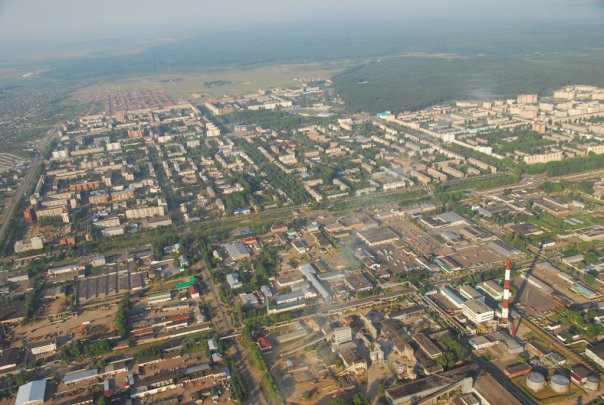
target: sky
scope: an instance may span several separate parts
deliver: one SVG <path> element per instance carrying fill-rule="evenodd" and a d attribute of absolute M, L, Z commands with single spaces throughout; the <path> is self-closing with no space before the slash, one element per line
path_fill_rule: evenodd
<path fill-rule="evenodd" d="M 344 22 L 389 20 L 402 22 L 411 20 L 440 21 L 495 20 L 533 18 L 545 20 L 568 20 L 574 18 L 604 21 L 604 0 L 370 0 L 226 0 L 209 2 L 201 0 L 0 0 L 0 48 L 30 46 L 32 50 L 39 46 L 50 43 L 58 44 L 77 43 L 105 40 L 122 40 L 131 39 L 151 41 L 182 38 L 210 31 L 231 30 L 271 24 L 317 20 Z"/>

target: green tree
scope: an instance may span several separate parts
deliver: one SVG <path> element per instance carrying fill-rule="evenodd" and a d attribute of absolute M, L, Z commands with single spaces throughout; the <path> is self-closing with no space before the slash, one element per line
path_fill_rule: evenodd
<path fill-rule="evenodd" d="M 377 388 L 378 398 L 381 399 L 385 398 L 385 385 L 382 383 L 380 383 Z"/>
<path fill-rule="evenodd" d="M 516 361 L 519 363 L 524 363 L 528 361 L 529 357 L 526 352 L 523 352 L 516 356 Z"/>
<path fill-rule="evenodd" d="M 352 400 L 354 405 L 365 405 L 369 403 L 369 400 L 366 394 L 363 394 L 358 392 L 354 394 Z"/>

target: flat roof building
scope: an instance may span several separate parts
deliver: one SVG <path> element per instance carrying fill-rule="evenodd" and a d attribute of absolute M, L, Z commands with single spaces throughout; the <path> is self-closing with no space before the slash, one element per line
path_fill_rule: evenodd
<path fill-rule="evenodd" d="M 232 274 L 227 274 L 226 279 L 231 289 L 236 289 L 242 287 L 243 285 L 239 279 L 239 275 L 236 273 L 230 273 Z"/>
<path fill-rule="evenodd" d="M 413 339 L 419 346 L 422 350 L 427 355 L 432 359 L 435 359 L 439 357 L 443 354 L 442 350 L 437 347 L 425 334 L 420 332 L 414 335 Z"/>
<path fill-rule="evenodd" d="M 446 286 L 441 289 L 441 293 L 457 308 L 462 308 L 462 306 L 464 302 L 462 298 L 450 287 Z"/>
<path fill-rule="evenodd" d="M 493 404 L 518 405 L 522 405 L 522 402 L 518 399 L 490 374 L 483 374 L 477 378 L 473 388 L 473 391 L 479 394 L 480 398 L 484 399 L 484 403 Z"/>
<path fill-rule="evenodd" d="M 357 292 L 369 291 L 373 289 L 373 285 L 365 276 L 362 271 L 351 271 L 346 276 L 345 281 L 348 286 L 352 291 Z"/>
<path fill-rule="evenodd" d="M 163 291 L 165 292 L 160 292 L 152 294 L 150 294 L 147 298 L 147 302 L 151 305 L 169 301 L 173 298 L 170 291 Z"/>
<path fill-rule="evenodd" d="M 464 285 L 460 287 L 459 286 L 459 291 L 462 297 L 468 300 L 474 299 L 483 300 L 484 300 L 484 296 L 478 291 L 476 289 L 469 285 Z"/>
<path fill-rule="evenodd" d="M 239 242 L 233 242 L 235 243 L 230 243 L 226 245 L 226 249 L 228 253 L 232 260 L 236 261 L 245 259 L 251 257 L 246 247 L 243 243 Z"/>
<path fill-rule="evenodd" d="M 602 342 L 587 348 L 585 351 L 585 355 L 596 363 L 600 368 L 604 368 L 604 342 Z"/>
<path fill-rule="evenodd" d="M 468 342 L 471 347 L 475 350 L 482 350 L 487 348 L 493 346 L 499 342 L 497 341 L 492 341 L 488 339 L 484 336 L 483 335 L 480 335 L 470 338 Z"/>
<path fill-rule="evenodd" d="M 316 277 L 316 271 L 311 264 L 304 264 L 299 266 L 300 271 L 302 272 L 307 279 L 313 286 L 321 295 L 325 299 L 331 298 L 331 294 L 322 284 Z"/>
<path fill-rule="evenodd" d="M 389 403 L 393 405 L 411 404 L 417 402 L 423 398 L 429 397 L 438 393 L 443 396 L 447 396 L 451 392 L 460 390 L 464 393 L 469 393 L 472 389 L 474 381 L 472 375 L 479 373 L 479 367 L 473 364 L 468 366 L 457 368 L 443 373 L 431 375 L 427 377 L 397 385 L 386 389 L 385 396 Z"/>
<path fill-rule="evenodd" d="M 49 353 L 54 352 L 57 350 L 57 346 L 55 341 L 54 340 L 50 340 L 48 341 L 41 342 L 39 343 L 31 346 L 30 349 L 32 354 L 37 355 Z"/>
<path fill-rule="evenodd" d="M 462 308 L 462 312 L 469 320 L 475 324 L 478 324 L 494 319 L 494 311 L 484 303 L 478 300 L 469 300 L 463 304 Z"/>
<path fill-rule="evenodd" d="M 413 306 L 399 310 L 394 311 L 389 314 L 389 318 L 400 320 L 405 319 L 412 316 L 422 315 L 424 312 L 424 308 L 418 305 L 413 305 Z"/>
<path fill-rule="evenodd" d="M 477 289 L 479 289 L 483 291 L 494 299 L 498 301 L 503 300 L 503 288 L 498 284 L 492 280 L 488 280 L 477 285 Z"/>
<path fill-rule="evenodd" d="M 86 369 L 74 371 L 66 374 L 65 375 L 63 380 L 66 385 L 72 384 L 96 378 L 98 374 L 96 367 L 95 369 Z"/>
<path fill-rule="evenodd" d="M 368 230 L 359 231 L 358 234 L 362 241 L 366 243 L 367 245 L 372 247 L 378 245 L 396 242 L 400 237 L 388 227 L 380 227 L 382 228 L 366 229 Z"/>
<path fill-rule="evenodd" d="M 350 326 L 343 326 L 334 329 L 334 340 L 336 344 L 340 344 L 352 341 L 352 330 Z"/>

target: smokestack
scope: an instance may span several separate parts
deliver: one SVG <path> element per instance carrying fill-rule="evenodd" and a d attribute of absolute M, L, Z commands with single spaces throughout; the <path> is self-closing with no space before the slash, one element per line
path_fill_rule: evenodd
<path fill-rule="evenodd" d="M 509 316 L 509 304 L 510 290 L 511 268 L 511 263 L 510 259 L 506 259 L 506 265 L 504 281 L 504 290 L 503 297 L 501 318 L 500 322 L 503 324 L 508 324 Z"/>

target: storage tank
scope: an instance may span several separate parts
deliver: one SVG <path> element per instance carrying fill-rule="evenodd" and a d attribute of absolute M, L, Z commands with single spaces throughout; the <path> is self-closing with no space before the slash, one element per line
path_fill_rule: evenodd
<path fill-rule="evenodd" d="M 585 384 L 585 388 L 592 391 L 597 391 L 599 388 L 599 382 L 600 382 L 598 377 L 594 375 L 589 375 Z"/>
<path fill-rule="evenodd" d="M 534 391 L 538 391 L 544 388 L 545 384 L 545 378 L 541 373 L 535 372 L 531 372 L 527 375 L 526 380 L 526 384 L 528 388 Z"/>
<path fill-rule="evenodd" d="M 557 374 L 553 376 L 552 376 L 550 384 L 552 390 L 558 393 L 567 393 L 569 389 L 570 383 L 570 382 L 569 378 L 563 375 Z"/>

